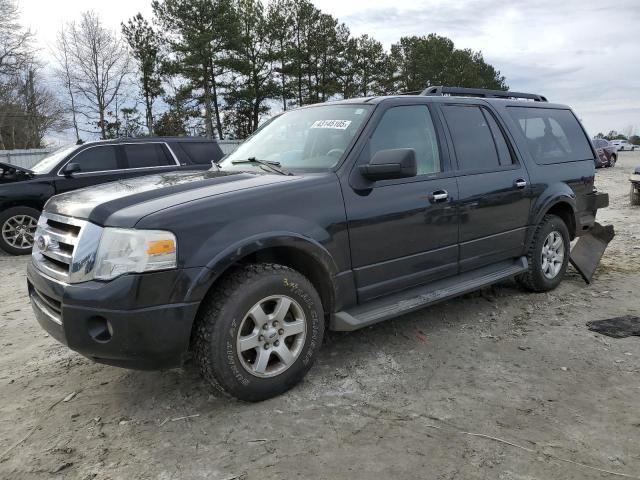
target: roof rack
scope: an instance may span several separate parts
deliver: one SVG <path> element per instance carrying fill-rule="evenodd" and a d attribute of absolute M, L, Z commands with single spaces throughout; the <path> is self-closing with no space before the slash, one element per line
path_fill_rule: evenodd
<path fill-rule="evenodd" d="M 432 86 L 423 90 L 421 95 L 430 96 L 467 96 L 489 98 L 501 98 L 505 99 L 514 98 L 528 99 L 540 102 L 548 102 L 547 98 L 541 95 L 535 94 L 496 90 L 441 86 Z"/>

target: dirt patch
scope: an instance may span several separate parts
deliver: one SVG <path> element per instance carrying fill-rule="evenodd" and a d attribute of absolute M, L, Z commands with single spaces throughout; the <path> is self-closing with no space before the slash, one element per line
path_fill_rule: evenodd
<path fill-rule="evenodd" d="M 305 382 L 286 395 L 252 406 L 219 397 L 204 385 L 192 368 L 159 372 L 138 372 L 97 365 L 72 352 L 48 337 L 35 322 L 27 298 L 24 272 L 28 259 L 0 256 L 0 348 L 0 479 L 278 479 L 282 478 L 525 479 L 580 479 L 622 478 L 606 471 L 640 478 L 640 338 L 611 339 L 587 330 L 585 322 L 640 313 L 640 207 L 629 206 L 627 175 L 640 161 L 640 154 L 624 153 L 615 168 L 597 171 L 597 187 L 611 194 L 611 208 L 601 211 L 600 222 L 614 224 L 617 232 L 590 287 L 572 269 L 558 290 L 545 294 L 527 294 L 510 282 L 354 333 L 333 333 Z"/>

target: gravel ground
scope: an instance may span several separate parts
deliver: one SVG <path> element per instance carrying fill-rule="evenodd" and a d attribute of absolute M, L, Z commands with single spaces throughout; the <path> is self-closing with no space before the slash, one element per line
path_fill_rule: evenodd
<path fill-rule="evenodd" d="M 612 205 L 598 216 L 602 223 L 614 223 L 617 232 L 590 287 L 572 269 L 558 290 L 545 294 L 527 294 L 510 282 L 357 332 L 331 335 L 317 363 L 303 384 L 283 396 L 258 404 L 247 404 L 221 398 L 203 385 L 193 368 L 160 372 L 138 372 L 97 365 L 53 341 L 35 322 L 27 299 L 24 274 L 28 258 L 0 257 L 0 346 L 0 478 L 23 479 L 272 479 L 289 478 L 518 479 L 563 479 L 640 478 L 640 338 L 613 339 L 592 333 L 584 326 L 587 321 L 629 314 L 640 315 L 640 207 L 629 206 L 627 176 L 632 166 L 640 164 L 640 153 L 623 153 L 616 168 L 597 171 L 597 187 L 610 193 Z"/>

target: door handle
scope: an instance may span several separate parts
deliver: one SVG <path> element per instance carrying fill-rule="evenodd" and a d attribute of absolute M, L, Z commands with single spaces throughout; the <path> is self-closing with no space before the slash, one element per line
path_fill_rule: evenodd
<path fill-rule="evenodd" d="M 435 203 L 442 202 L 446 201 L 448 198 L 448 192 L 445 190 L 439 190 L 432 192 L 429 197 L 431 201 Z"/>
<path fill-rule="evenodd" d="M 519 179 L 514 182 L 514 186 L 519 189 L 524 189 L 527 185 L 527 184 L 526 180 L 522 179 Z"/>

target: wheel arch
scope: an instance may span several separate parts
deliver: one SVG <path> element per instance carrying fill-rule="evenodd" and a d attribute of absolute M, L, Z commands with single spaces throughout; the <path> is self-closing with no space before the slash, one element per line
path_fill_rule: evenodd
<path fill-rule="evenodd" d="M 287 266 L 297 271 L 309 279 L 316 289 L 321 298 L 325 314 L 330 315 L 336 300 L 336 294 L 333 280 L 338 271 L 336 263 L 328 251 L 319 243 L 313 239 L 289 232 L 280 232 L 266 236 L 262 235 L 250 238 L 229 247 L 212 259 L 189 289 L 187 293 L 187 301 L 200 299 L 204 302 L 217 283 L 230 271 L 236 266 L 251 263 L 275 263 Z"/>
<path fill-rule="evenodd" d="M 543 216 L 550 214 L 560 217 L 567 226 L 570 235 L 570 239 L 573 240 L 576 235 L 576 225 L 575 210 L 573 206 L 569 203 L 561 200 L 557 202 L 550 206 L 546 211 Z"/>
<path fill-rule="evenodd" d="M 564 193 L 562 194 L 549 197 L 535 209 L 536 213 L 533 220 L 528 239 L 528 243 L 532 240 L 533 234 L 537 225 L 542 221 L 545 215 L 552 214 L 561 218 L 567 226 L 571 240 L 575 239 L 577 228 L 576 214 L 577 210 L 573 194 Z"/>

